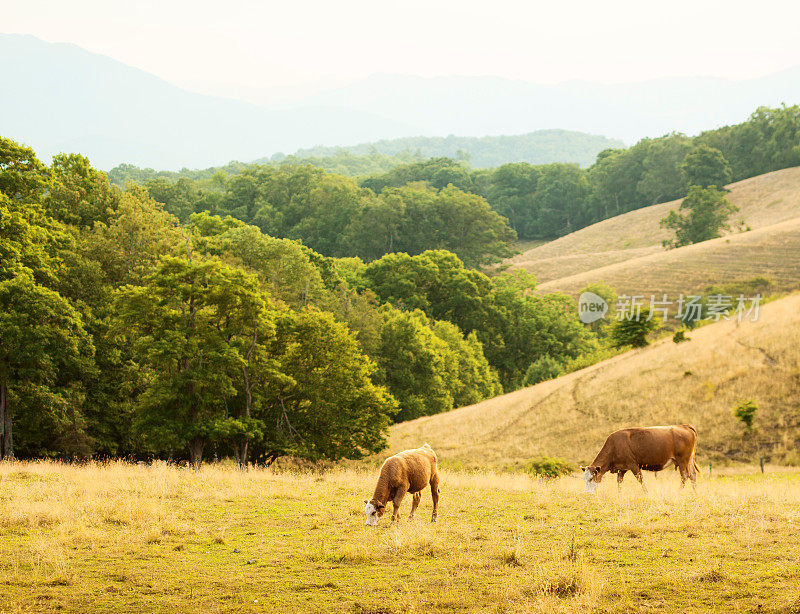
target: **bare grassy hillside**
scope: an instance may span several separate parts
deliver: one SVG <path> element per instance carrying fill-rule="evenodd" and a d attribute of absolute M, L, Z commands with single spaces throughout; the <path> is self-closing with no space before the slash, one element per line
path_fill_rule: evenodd
<path fill-rule="evenodd" d="M 763 305 L 758 322 L 719 322 L 690 333 L 691 342 L 676 345 L 668 338 L 642 349 L 629 352 L 565 376 L 451 412 L 396 425 L 391 430 L 390 447 L 392 452 L 429 442 L 446 463 L 473 465 L 508 465 L 541 456 L 559 456 L 574 462 L 591 461 L 609 433 L 624 426 L 687 423 L 695 424 L 699 433 L 699 462 L 715 459 L 752 459 L 763 453 L 779 461 L 799 461 L 796 449 L 800 442 L 800 293 Z M 754 399 L 759 407 L 756 418 L 756 435 L 744 437 L 742 425 L 733 417 L 733 407 L 743 399 Z"/>
<path fill-rule="evenodd" d="M 514 268 L 521 268 L 534 273 L 542 283 L 586 272 L 617 263 L 654 254 L 663 254 L 662 241 L 669 235 L 658 224 L 669 210 L 679 207 L 680 201 L 673 201 L 633 211 L 595 224 L 543 245 L 536 246 L 507 261 Z M 729 185 L 729 200 L 741 209 L 735 219 L 743 219 L 754 231 L 800 218 L 800 167 L 773 172 Z"/>
<path fill-rule="evenodd" d="M 539 285 L 542 292 L 562 291 L 571 294 L 577 294 L 590 283 L 602 281 L 608 284 L 620 294 L 649 296 L 667 293 L 670 299 L 676 300 L 679 294 L 700 293 L 712 285 L 764 277 L 772 282 L 771 292 L 788 292 L 800 289 L 800 216 L 789 221 L 672 250 L 660 250 L 644 255 L 634 256 L 621 262 L 604 266 L 598 260 L 595 267 L 589 270 L 549 281 Z"/>

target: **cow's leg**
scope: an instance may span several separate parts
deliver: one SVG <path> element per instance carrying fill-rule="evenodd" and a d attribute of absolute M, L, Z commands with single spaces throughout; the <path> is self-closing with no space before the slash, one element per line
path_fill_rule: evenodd
<path fill-rule="evenodd" d="M 431 494 L 433 502 L 433 510 L 432 515 L 431 522 L 436 522 L 437 518 L 438 511 L 439 495 L 439 479 L 438 474 L 432 476 L 430 482 Z"/>
<path fill-rule="evenodd" d="M 398 487 L 393 498 L 393 506 L 392 523 L 394 524 L 399 522 L 400 518 L 400 513 L 399 511 L 400 505 L 405 495 L 408 490 L 408 485 L 404 485 Z"/>
<path fill-rule="evenodd" d="M 680 472 L 681 476 L 681 487 L 683 488 L 687 479 L 690 479 L 694 491 L 696 492 L 696 480 L 697 476 L 695 468 L 693 462 L 692 465 L 682 466 L 679 467 Z"/>
<path fill-rule="evenodd" d="M 617 480 L 618 492 L 621 492 L 622 483 L 626 472 L 625 470 L 621 470 L 617 472 Z"/>
<path fill-rule="evenodd" d="M 412 494 L 412 505 L 409 520 L 413 519 L 417 508 L 420 502 L 421 496 L 421 491 Z"/>
<path fill-rule="evenodd" d="M 681 484 L 681 488 L 684 488 L 686 480 L 688 476 L 688 471 L 685 466 L 681 465 L 678 465 L 679 472 L 680 474 Z"/>
<path fill-rule="evenodd" d="M 641 468 L 637 467 L 636 469 L 632 471 L 642 487 L 645 493 L 647 492 L 647 489 L 643 481 L 643 474 Z"/>

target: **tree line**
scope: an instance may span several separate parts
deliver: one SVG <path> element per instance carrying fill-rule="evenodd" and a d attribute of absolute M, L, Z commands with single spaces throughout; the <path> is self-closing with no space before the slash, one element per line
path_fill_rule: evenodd
<path fill-rule="evenodd" d="M 82 458 L 89 456 L 187 458 L 197 467 L 210 454 L 266 463 L 285 455 L 312 459 L 357 458 L 383 448 L 389 424 L 474 403 L 519 386 L 530 364 L 546 353 L 565 363 L 595 350 L 597 336 L 578 323 L 571 299 L 562 295 L 534 295 L 535 279 L 520 273 L 489 276 L 469 266 L 485 261 L 486 253 L 427 248 L 414 255 L 394 252 L 366 261 L 345 251 L 344 238 L 369 229 L 353 227 L 361 196 L 375 206 L 379 196 L 318 169 L 248 169 L 226 182 L 225 190 L 193 192 L 200 200 L 183 209 L 158 202 L 154 186 L 117 188 L 81 154 L 60 154 L 47 166 L 28 148 L 6 138 L 0 141 L 0 456 Z M 490 235 L 499 218 L 478 196 L 455 189 L 408 186 L 382 196 L 412 209 L 420 231 L 448 246 L 460 234 L 482 228 Z M 447 225 L 431 218 L 450 212 Z M 309 242 L 337 255 L 324 254 Z"/>
<path fill-rule="evenodd" d="M 414 253 L 439 248 L 455 251 L 471 266 L 493 262 L 507 254 L 514 239 L 553 239 L 593 223 L 639 208 L 684 197 L 696 180 L 687 173 L 684 161 L 705 151 L 724 160 L 728 172 L 717 181 L 733 181 L 800 164 L 800 106 L 759 107 L 746 122 L 704 132 L 694 137 L 678 134 L 643 139 L 632 147 L 602 150 L 589 168 L 560 163 L 537 165 L 526 163 L 505 164 L 495 168 L 471 169 L 466 155 L 456 160 L 444 157 L 398 162 L 389 170 L 355 178 L 327 175 L 315 166 L 335 168 L 335 159 L 290 159 L 269 165 L 233 165 L 199 177 L 187 172 L 168 176 L 138 176 L 154 197 L 182 220 L 193 212 L 208 210 L 242 219 L 273 235 L 296 238 L 328 256 L 355 255 L 370 260 L 395 251 Z M 128 166 L 111 171 L 119 181 L 138 178 Z M 385 155 L 372 152 L 376 164 L 386 164 Z M 324 195 L 324 207 L 314 199 Z M 346 158 L 348 154 L 340 152 L 333 157 Z"/>

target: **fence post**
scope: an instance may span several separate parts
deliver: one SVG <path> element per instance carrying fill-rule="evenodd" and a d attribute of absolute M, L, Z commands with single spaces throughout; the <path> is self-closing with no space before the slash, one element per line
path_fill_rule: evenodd
<path fill-rule="evenodd" d="M 764 471 L 765 461 L 763 456 L 761 456 L 760 459 L 760 465 L 761 473 L 764 474 Z"/>

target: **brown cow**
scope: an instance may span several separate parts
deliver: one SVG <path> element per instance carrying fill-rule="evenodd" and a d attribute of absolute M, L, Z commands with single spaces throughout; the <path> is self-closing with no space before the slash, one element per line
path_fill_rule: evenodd
<path fill-rule="evenodd" d="M 632 471 L 646 492 L 643 481 L 642 470 L 657 472 L 665 468 L 671 461 L 680 472 L 682 487 L 688 477 L 695 488 L 698 467 L 694 461 L 697 437 L 696 429 L 690 425 L 676 425 L 674 426 L 639 427 L 621 429 L 609 435 L 594 461 L 587 467 L 583 467 L 586 492 L 595 492 L 598 484 L 606 472 L 617 473 L 618 487 L 622 483 L 625 472 Z"/>
<path fill-rule="evenodd" d="M 399 509 L 400 503 L 407 492 L 412 493 L 412 506 L 409 519 L 412 519 L 421 499 L 421 491 L 430 484 L 433 503 L 432 523 L 437 519 L 439 492 L 439 479 L 437 465 L 437 455 L 427 443 L 420 448 L 404 451 L 390 457 L 383 463 L 372 500 L 365 501 L 366 525 L 376 526 L 380 517 L 384 514 L 388 500 L 393 502 L 392 523 L 399 522 Z"/>

